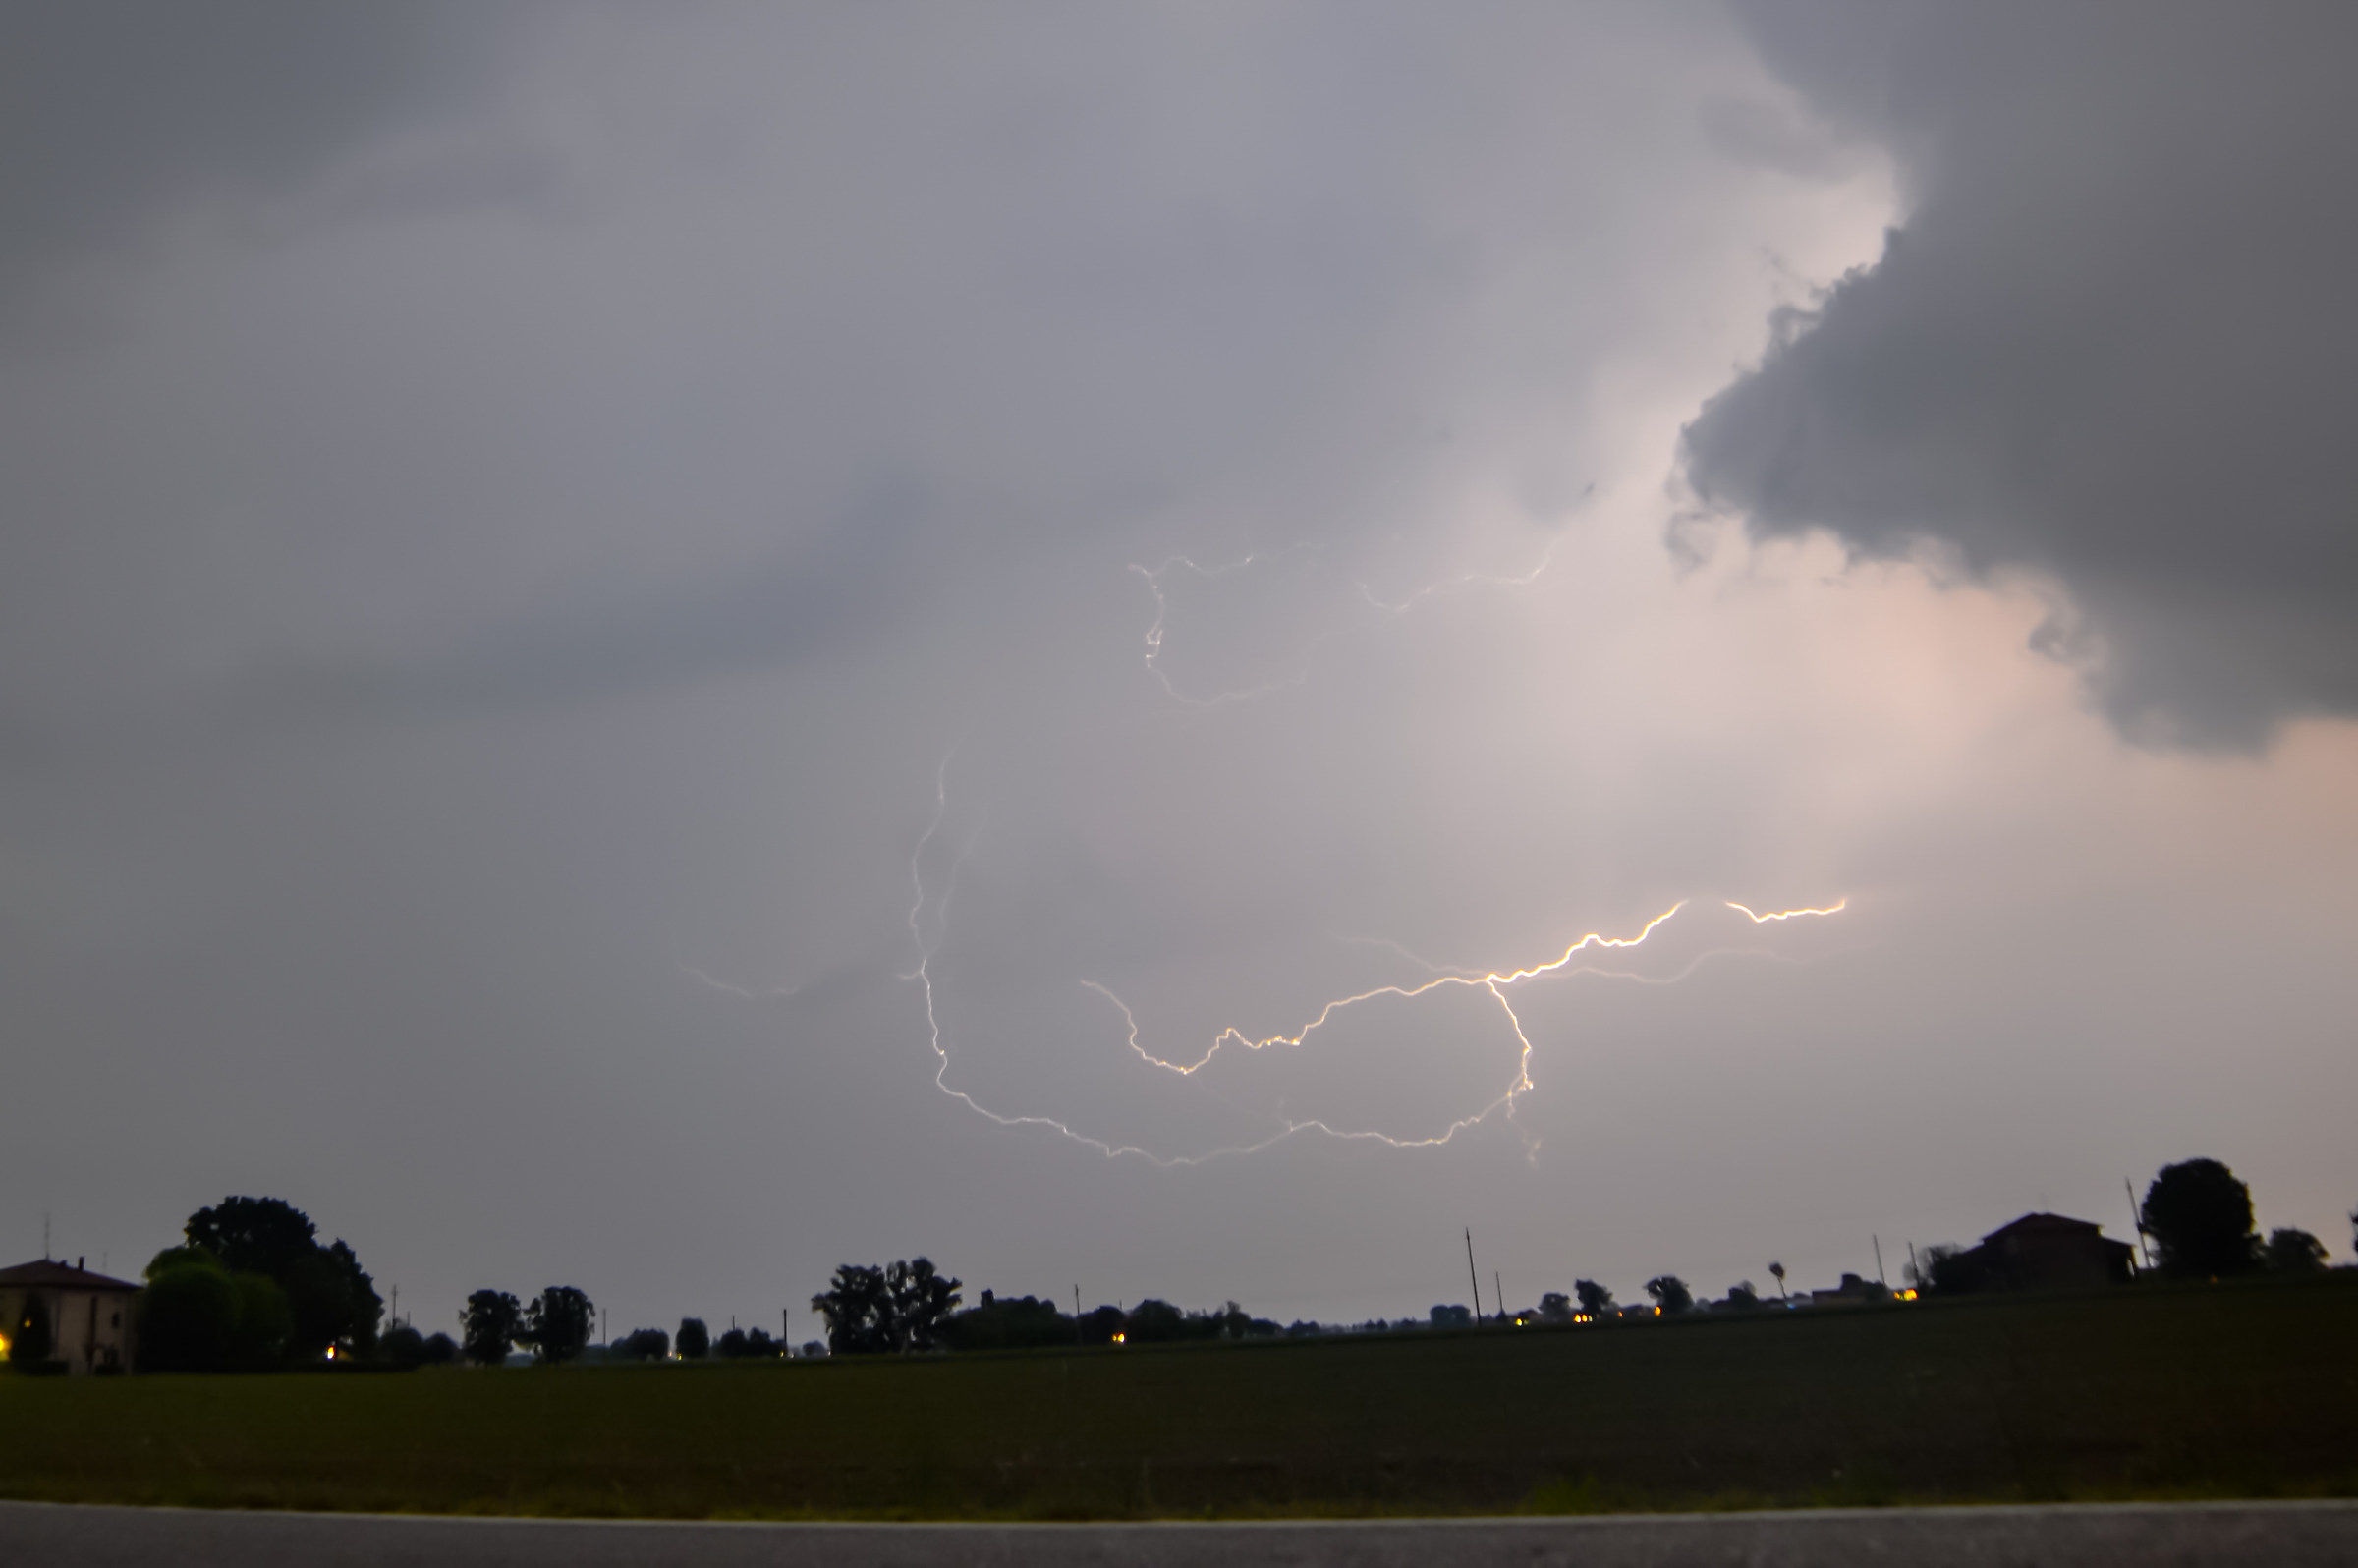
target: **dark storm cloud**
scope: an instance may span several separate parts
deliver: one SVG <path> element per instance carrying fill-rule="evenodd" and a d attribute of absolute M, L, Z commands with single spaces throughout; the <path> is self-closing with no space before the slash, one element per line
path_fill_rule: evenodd
<path fill-rule="evenodd" d="M 1756 535 L 1829 529 L 1862 553 L 1895 556 L 1931 540 L 1982 577 L 2024 570 L 2061 584 L 2073 603 L 2049 640 L 2087 664 L 2107 715 L 2142 740 L 2257 747 L 2287 717 L 2358 712 L 2358 527 L 2341 452 L 2358 420 L 2358 213 L 2348 171 L 2358 119 L 2347 72 L 2358 56 L 2358 12 L 2346 6 L 1764 6 L 1747 18 L 1768 60 L 1843 129 L 1884 142 L 1898 162 L 1908 215 L 1877 260 L 1784 322 L 1764 364 L 1712 400 L 1686 434 L 1691 479 L 1707 500 L 1744 511 Z"/>
<path fill-rule="evenodd" d="M 11 3 L 0 7 L 0 311 L 14 308 L 16 291 L 91 252 L 146 240 L 155 221 L 191 200 L 297 185 L 389 125 L 445 111 L 497 71 L 521 8 L 443 4 L 369 5 L 341 0 L 225 0 L 196 7 L 92 0 L 75 4 Z"/>

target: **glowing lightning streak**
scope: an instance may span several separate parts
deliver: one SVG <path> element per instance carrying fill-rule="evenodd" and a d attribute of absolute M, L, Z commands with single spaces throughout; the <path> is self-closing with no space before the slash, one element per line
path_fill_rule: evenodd
<path fill-rule="evenodd" d="M 1222 1147 L 1195 1155 L 1161 1156 L 1134 1144 L 1117 1145 L 1080 1133 L 1058 1119 L 1042 1115 L 1006 1115 L 984 1106 L 970 1093 L 946 1083 L 950 1055 L 944 1046 L 930 968 L 933 948 L 926 933 L 926 891 L 923 871 L 924 854 L 944 827 L 947 811 L 947 756 L 937 769 L 935 812 L 911 852 L 912 902 L 906 923 L 919 955 L 918 966 L 901 978 L 921 984 L 930 1047 L 937 1060 L 935 1088 L 1001 1127 L 1045 1127 L 1109 1158 L 1131 1155 L 1162 1168 L 1190 1167 L 1222 1157 L 1257 1153 L 1300 1133 L 1315 1132 L 1345 1142 L 1374 1141 L 1395 1148 L 1438 1148 L 1502 1108 L 1512 1117 L 1518 1096 L 1536 1087 L 1528 1072 L 1534 1045 L 1503 988 L 1545 976 L 1568 973 L 1646 980 L 1645 977 L 1571 965 L 1584 950 L 1636 948 L 1685 906 L 1685 900 L 1650 921 L 1634 937 L 1617 938 L 1590 932 L 1548 962 L 1517 970 L 1443 974 L 1418 986 L 1384 985 L 1330 1001 L 1299 1032 L 1255 1039 L 1233 1027 L 1223 1029 L 1201 1059 L 1184 1065 L 1156 1057 L 1140 1043 L 1140 1027 L 1132 1009 L 1111 988 L 1091 980 L 1079 983 L 1105 998 L 1123 1015 L 1130 1049 L 1148 1063 L 1185 1078 L 1199 1072 L 1231 1040 L 1255 1052 L 1277 1045 L 1297 1047 L 1345 1009 L 1379 998 L 1415 999 L 1445 986 L 1480 987 L 1499 1006 L 1519 1045 L 1518 1071 L 1505 1092 L 1487 1105 L 1426 1138 L 1400 1138 L 1372 1129 L 1342 1129 L 1319 1119 L 1282 1119 L 1279 1130 L 1255 1144 Z M 1806 909 L 1760 915 L 1730 901 L 1728 905 L 1758 924 L 1800 917 L 1832 915 L 1846 907 L 1846 898 L 1825 909 Z M 932 911 L 936 931 L 944 924 L 962 855 Z M 1692 960 L 1677 976 L 1648 983 L 1671 983 L 1715 954 L 1707 952 Z"/>
<path fill-rule="evenodd" d="M 1842 897 L 1832 906 L 1822 908 L 1806 908 L 1767 914 L 1757 914 L 1745 906 L 1733 901 L 1724 901 L 1727 907 L 1744 915 L 1756 924 L 1786 921 L 1801 917 L 1824 917 L 1841 913 L 1846 907 L 1848 898 Z"/>
<path fill-rule="evenodd" d="M 1206 580 L 1228 576 L 1270 558 L 1255 553 L 1224 565 L 1206 568 L 1183 556 L 1172 556 L 1153 569 L 1133 562 L 1129 569 L 1144 580 L 1154 600 L 1154 616 L 1144 637 L 1144 662 L 1170 699 L 1191 709 L 1207 710 L 1266 696 L 1275 692 L 1304 684 L 1308 678 L 1307 670 L 1287 680 L 1263 682 L 1258 686 L 1219 693 L 1209 698 L 1195 698 L 1183 693 L 1162 668 L 1160 661 L 1168 605 L 1161 579 L 1174 569 L 1183 568 Z M 1308 544 L 1296 544 L 1274 553 L 1278 556 L 1316 548 Z"/>

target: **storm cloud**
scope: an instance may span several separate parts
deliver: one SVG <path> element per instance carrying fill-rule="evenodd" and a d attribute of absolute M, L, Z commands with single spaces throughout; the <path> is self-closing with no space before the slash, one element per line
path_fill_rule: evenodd
<path fill-rule="evenodd" d="M 2358 209 L 2348 173 L 2358 115 L 2346 74 L 2358 51 L 2358 14 L 2337 5 L 1761 5 L 1743 11 L 1767 57 L 1836 129 L 1889 149 L 1900 169 L 1905 213 L 1876 259 L 1783 318 L 1766 360 L 1710 402 L 1686 433 L 1689 476 L 1706 500 L 1741 513 L 1757 537 L 1826 528 L 1862 554 L 1900 556 L 1927 544 L 1976 578 L 2028 577 L 2058 587 L 2063 600 L 2042 644 L 2084 669 L 2104 709 L 2125 732 L 2150 742 L 2259 748 L 2290 717 L 2358 712 L 2358 522 L 2344 453 L 2358 420 Z"/>
<path fill-rule="evenodd" d="M 1466 1225 L 1518 1301 L 1588 1275 L 1629 1290 L 1668 1267 L 1714 1291 L 1781 1258 L 1802 1283 L 1874 1266 L 1870 1239 L 1964 1240 L 2029 1206 L 2105 1213 L 2124 1172 L 2206 1151 L 2252 1177 L 2267 1213 L 2330 1234 L 2349 1202 L 2346 936 L 2358 868 L 2350 725 L 2296 722 L 2261 761 L 2124 745 L 2028 640 L 2066 610 L 2121 714 L 2230 742 L 2295 712 L 2293 640 L 2338 649 L 2327 555 L 2301 575 L 2257 545 L 2227 567 L 2164 475 L 2080 449 L 1998 463 L 2021 356 L 2056 331 L 1887 339 L 1842 327 L 1917 255 L 1987 315 L 2025 292 L 2093 344 L 2084 398 L 2111 416 L 2138 277 L 2181 308 L 2158 346 L 2227 343 L 2323 276 L 2246 297 L 2196 287 L 2173 254 L 2124 284 L 2059 155 L 2111 158 L 2137 214 L 2152 182 L 2064 105 L 2093 22 L 1738 18 L 1716 5 L 318 6 L 9 8 L 0 224 L 0 1018 L 22 1118 L 0 1142 L 0 1232 L 137 1266 L 198 1204 L 256 1191 L 300 1202 L 438 1328 L 471 1289 L 578 1282 L 624 1322 L 774 1320 L 845 1260 L 923 1255 L 1000 1292 L 1243 1303 L 1278 1317 L 1414 1314 L 1463 1293 Z M 1844 428 L 1779 389 L 1854 339 L 1891 419 L 1936 396 L 1982 400 L 1860 469 L 1798 460 L 1780 430 Z M 2208 383 L 2182 394 L 2243 451 L 2289 451 L 2317 409 L 2272 381 L 2232 407 Z M 2133 489 L 2169 546 L 2108 553 L 2050 518 L 2056 486 Z M 2252 678 L 2206 706 L 2153 673 L 2242 614 L 2279 639 L 2234 644 Z M 1665 553 L 1687 425 L 1693 481 L 1756 525 L 1700 562 Z M 2167 127 L 2184 49 L 2151 43 L 2092 123 Z M 1647 944 L 1490 993 L 1427 980 L 1550 963 L 1588 932 L 1626 937 L 1687 899 Z M 1814 499 L 1914 485 L 1937 456 L 1950 488 L 1886 530 Z M 1972 177 L 1993 212 L 1986 267 L 1951 261 Z M 1884 101 L 1904 61 L 1950 95 L 1924 127 Z M 2224 266 L 2247 252 L 2208 205 L 2184 245 Z M 2043 157 L 1942 153 L 2019 123 Z M 2037 65 L 2017 115 L 1993 118 L 1985 92 Z M 1830 906 L 1841 916 L 1757 926 L 1736 910 Z M 2284 498 L 2291 456 L 2232 496 Z M 2315 85 L 2294 60 L 2274 115 Z"/>

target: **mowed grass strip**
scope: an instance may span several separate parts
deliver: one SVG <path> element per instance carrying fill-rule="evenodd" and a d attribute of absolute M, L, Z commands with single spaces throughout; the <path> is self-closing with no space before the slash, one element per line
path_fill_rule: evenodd
<path fill-rule="evenodd" d="M 717 1364 L 255 1377 L 0 1380 L 0 1494 L 19 1498 L 220 1506 L 674 1517 L 1086 1518 L 1334 1515 L 2083 1498 L 2358 1494 L 2358 1276 L 1545 1330 L 756 1366 Z"/>

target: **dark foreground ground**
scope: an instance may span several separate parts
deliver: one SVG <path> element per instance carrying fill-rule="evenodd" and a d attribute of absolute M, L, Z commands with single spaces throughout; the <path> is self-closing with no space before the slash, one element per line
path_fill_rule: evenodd
<path fill-rule="evenodd" d="M 1583 1328 L 836 1363 L 460 1371 L 406 1374 L 0 1380 L 0 1495 L 26 1499 L 290 1509 L 702 1518 L 1101 1519 L 1479 1514 L 2228 1497 L 2358 1496 L 2358 1275 L 2322 1279 Z"/>
<path fill-rule="evenodd" d="M 1232 1568 L 1320 1567 L 1398 1568 L 1443 1562 L 1468 1568 L 1811 1568 L 1893 1563 L 1915 1568 L 2105 1568 L 2124 1563 L 2154 1568 L 2328 1568 L 2358 1560 L 2358 1502 L 1808 1511 L 1537 1520 L 1417 1520 L 1235 1524 L 968 1525 L 610 1523 L 213 1512 L 0 1503 L 0 1559 L 56 1568 L 125 1568 L 167 1561 L 187 1568 L 934 1568 L 985 1564 L 1055 1568 L 1172 1568 L 1205 1562 Z"/>

